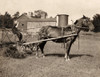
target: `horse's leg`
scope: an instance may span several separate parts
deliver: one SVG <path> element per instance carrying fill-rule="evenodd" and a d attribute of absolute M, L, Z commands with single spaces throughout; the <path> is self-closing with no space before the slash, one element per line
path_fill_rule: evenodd
<path fill-rule="evenodd" d="M 22 41 L 23 36 L 22 35 L 20 32 L 19 37 L 19 41 Z"/>
<path fill-rule="evenodd" d="M 71 40 L 67 42 L 66 45 L 66 50 L 65 57 L 66 61 L 70 60 L 70 59 L 69 55 L 72 43 Z"/>
<path fill-rule="evenodd" d="M 36 58 L 38 58 L 39 46 L 37 46 L 36 53 Z"/>
<path fill-rule="evenodd" d="M 43 57 L 45 57 L 44 52 L 44 47 L 47 42 L 48 41 L 43 41 L 45 42 L 40 43 L 39 47 L 41 51 Z"/>

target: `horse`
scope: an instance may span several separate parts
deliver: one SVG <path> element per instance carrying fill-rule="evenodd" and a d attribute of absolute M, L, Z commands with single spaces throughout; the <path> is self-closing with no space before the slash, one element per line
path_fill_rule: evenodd
<path fill-rule="evenodd" d="M 73 25 L 72 23 L 73 28 L 69 27 L 68 27 L 63 28 L 63 32 L 62 30 L 62 27 L 54 26 L 43 26 L 38 33 L 39 37 L 38 39 L 40 40 L 45 39 L 58 37 L 62 35 L 66 35 L 70 32 L 75 31 L 73 32 L 77 34 L 78 35 L 69 37 L 57 39 L 56 40 L 52 40 L 53 42 L 60 43 L 64 43 L 65 41 L 65 51 L 66 49 L 65 55 L 65 59 L 66 61 L 70 60 L 70 56 L 69 55 L 72 44 L 74 43 L 79 34 L 81 30 L 87 31 L 92 30 L 94 29 L 94 25 L 93 25 L 91 20 L 89 20 L 91 19 L 83 15 L 83 17 L 75 21 Z M 38 49 L 40 49 L 43 56 L 44 57 L 45 56 L 44 53 L 44 48 L 47 42 L 48 41 L 44 41 L 39 43 L 38 44 L 36 56 L 38 56 Z"/>

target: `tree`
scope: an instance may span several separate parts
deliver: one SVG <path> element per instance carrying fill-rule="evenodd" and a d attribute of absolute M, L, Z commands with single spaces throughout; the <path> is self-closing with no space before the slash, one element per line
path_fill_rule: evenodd
<path fill-rule="evenodd" d="M 34 12 L 28 12 L 28 16 L 29 16 L 34 18 L 33 13 Z"/>
<path fill-rule="evenodd" d="M 2 15 L 0 15 L 0 28 L 2 28 L 4 23 L 4 16 Z"/>
<path fill-rule="evenodd" d="M 4 19 L 4 26 L 7 28 L 11 28 L 13 25 L 13 19 L 9 13 L 7 12 L 5 12 Z"/>
<path fill-rule="evenodd" d="M 48 14 L 46 14 L 48 13 L 42 10 L 37 10 L 35 11 L 34 12 L 36 18 L 41 18 L 43 14 L 44 15 L 45 15 L 46 18 Z"/>
<path fill-rule="evenodd" d="M 17 11 L 13 16 L 14 19 L 17 19 L 20 15 L 19 11 L 18 13 Z"/>
<path fill-rule="evenodd" d="M 3 28 L 12 28 L 13 24 L 13 19 L 9 13 L 7 12 L 6 11 L 4 15 L 0 15 L 0 27 Z"/>
<path fill-rule="evenodd" d="M 93 23 L 95 28 L 94 31 L 96 32 L 100 32 L 100 14 L 97 14 L 93 16 Z"/>
<path fill-rule="evenodd" d="M 23 15 L 27 15 L 27 13 L 25 12 L 23 13 L 21 14 Z"/>

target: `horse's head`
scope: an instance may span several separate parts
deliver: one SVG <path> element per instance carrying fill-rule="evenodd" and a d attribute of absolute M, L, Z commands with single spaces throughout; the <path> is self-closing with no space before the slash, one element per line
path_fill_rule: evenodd
<path fill-rule="evenodd" d="M 83 17 L 75 21 L 77 22 L 74 23 L 76 27 L 81 29 L 82 30 L 86 31 L 91 30 L 91 31 L 94 30 L 94 26 L 91 20 L 89 20 L 91 19 L 83 15 Z"/>

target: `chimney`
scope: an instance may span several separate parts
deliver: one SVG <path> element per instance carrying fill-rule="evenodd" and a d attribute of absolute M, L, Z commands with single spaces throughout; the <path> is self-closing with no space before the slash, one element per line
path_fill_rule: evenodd
<path fill-rule="evenodd" d="M 31 18 L 33 15 L 33 13 L 32 12 L 28 12 L 28 16 Z"/>

